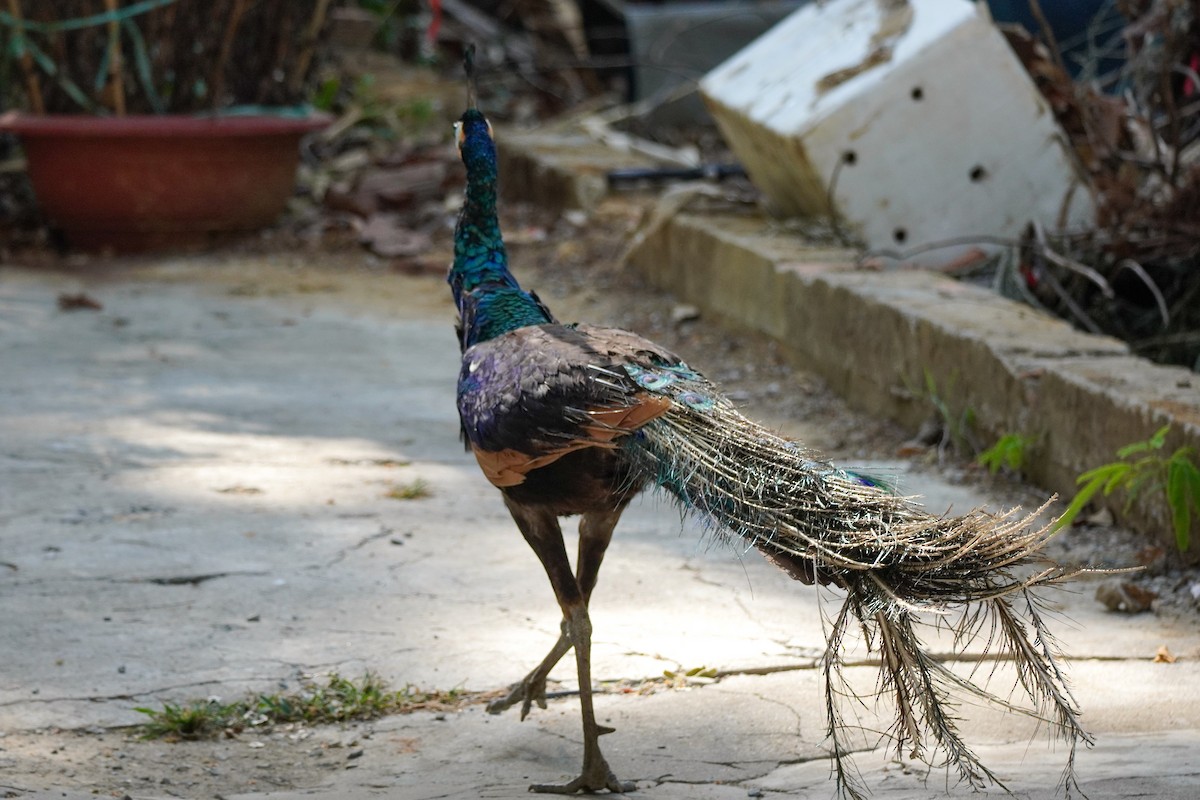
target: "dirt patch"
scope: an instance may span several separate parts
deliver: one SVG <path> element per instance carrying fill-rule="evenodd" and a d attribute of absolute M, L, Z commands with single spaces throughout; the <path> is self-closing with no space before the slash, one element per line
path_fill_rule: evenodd
<path fill-rule="evenodd" d="M 376 745 L 370 723 L 347 726 L 285 726 L 274 731 L 212 741 L 145 741 L 129 730 L 51 730 L 10 734 L 0 739 L 0 797 L 20 797 L 23 792 L 53 783 L 56 789 L 82 791 L 118 797 L 152 794 L 161 797 L 220 797 L 224 795 L 315 786 L 332 773 L 353 768 L 365 749 Z"/>

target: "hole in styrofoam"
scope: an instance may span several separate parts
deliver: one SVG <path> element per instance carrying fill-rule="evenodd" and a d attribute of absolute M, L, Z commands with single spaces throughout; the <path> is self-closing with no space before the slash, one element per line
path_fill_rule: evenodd
<path fill-rule="evenodd" d="M 969 175 L 971 182 L 980 182 L 988 177 L 988 171 L 981 165 L 978 164 L 971 168 Z"/>
<path fill-rule="evenodd" d="M 907 238 L 907 232 L 905 228 L 901 227 L 894 228 L 893 235 L 894 241 L 898 244 L 903 244 Z"/>
<path fill-rule="evenodd" d="M 911 91 L 911 96 L 913 100 L 918 102 L 922 100 L 924 96 L 924 89 L 920 86 L 914 86 Z"/>
<path fill-rule="evenodd" d="M 842 157 L 843 163 L 849 166 L 853 166 L 857 161 L 857 153 L 853 150 L 847 150 Z"/>

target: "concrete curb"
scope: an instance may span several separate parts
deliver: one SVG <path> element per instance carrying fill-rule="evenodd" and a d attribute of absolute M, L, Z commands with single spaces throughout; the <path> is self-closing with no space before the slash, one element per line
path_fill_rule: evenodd
<path fill-rule="evenodd" d="M 650 167 L 657 166 L 648 159 L 633 154 L 617 152 L 582 133 L 560 132 L 526 132 L 504 131 L 498 135 L 499 144 L 497 152 L 504 193 L 508 196 L 529 200 L 548 206 L 571 209 L 591 209 L 608 193 L 606 173 L 619 168 Z"/>
<path fill-rule="evenodd" d="M 819 373 L 855 407 L 914 428 L 935 411 L 925 384 L 927 372 L 939 396 L 956 415 L 968 410 L 985 447 L 1006 433 L 1020 433 L 1033 439 L 1025 470 L 1029 478 L 1064 497 L 1074 496 L 1079 473 L 1114 460 L 1116 450 L 1171 424 L 1167 453 L 1184 444 L 1200 449 L 1200 377 L 1185 369 L 1157 365 L 1132 355 L 1124 342 L 1078 332 L 1065 323 L 990 292 L 927 271 L 871 272 L 854 269 L 852 251 L 813 247 L 780 232 L 764 216 L 679 213 L 651 231 L 633 246 L 627 262 L 653 283 L 721 320 L 765 332 L 786 344 L 805 367 Z M 629 164 L 619 153 L 597 161 L 593 142 L 586 157 L 563 159 L 565 139 L 551 134 L 541 141 L 525 136 L 504 158 L 502 180 L 512 198 L 586 208 L 599 201 L 597 164 Z M 1173 534 L 1165 505 L 1154 495 L 1121 514 L 1125 522 L 1173 549 Z M 1123 498 L 1114 498 L 1113 512 L 1123 512 Z"/>

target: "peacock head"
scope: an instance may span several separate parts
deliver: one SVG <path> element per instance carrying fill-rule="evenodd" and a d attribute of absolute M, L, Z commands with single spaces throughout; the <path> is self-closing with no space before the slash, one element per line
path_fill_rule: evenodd
<path fill-rule="evenodd" d="M 460 156 L 467 168 L 469 179 L 495 180 L 496 170 L 496 153 L 491 124 L 477 108 L 471 108 L 464 112 L 459 121 L 455 123 L 457 145 Z"/>

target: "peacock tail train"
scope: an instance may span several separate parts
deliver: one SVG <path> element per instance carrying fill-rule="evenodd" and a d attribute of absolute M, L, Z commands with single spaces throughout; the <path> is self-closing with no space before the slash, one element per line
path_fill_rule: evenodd
<path fill-rule="evenodd" d="M 956 697 L 971 695 L 997 706 L 1046 720 L 1070 747 L 1064 782 L 1069 791 L 1077 789 L 1073 769 L 1076 745 L 1092 741 L 1079 722 L 1079 709 L 1059 664 L 1061 658 L 1033 589 L 1075 577 L 1086 570 L 1065 568 L 1044 560 L 1039 553 L 1052 533 L 1052 525 L 1037 522 L 1044 507 L 1026 516 L 973 511 L 958 517 L 941 517 L 865 478 L 833 467 L 816 453 L 745 417 L 707 381 L 682 364 L 648 367 L 625 365 L 624 369 L 642 389 L 672 398 L 670 409 L 623 439 L 623 452 L 636 471 L 694 516 L 716 537 L 741 539 L 800 581 L 840 585 L 847 595 L 829 624 L 824 665 L 827 716 L 840 787 L 852 798 L 861 794 L 843 759 L 846 724 L 839 698 L 853 695 L 841 672 L 844 639 L 854 625 L 862 631 L 867 647 L 880 655 L 880 689 L 893 697 L 895 716 L 889 733 L 898 750 L 926 760 L 939 750 L 961 778 L 975 786 L 999 782 L 960 737 L 953 712 Z M 956 644 L 983 638 L 988 646 L 978 659 L 1011 662 L 1028 705 L 1020 706 L 950 668 L 924 645 L 921 629 L 953 626 Z"/>
<path fill-rule="evenodd" d="M 1048 526 L 1033 524 L 1037 514 L 1017 519 L 976 510 L 959 517 L 935 517 L 916 502 L 825 463 L 817 453 L 774 433 L 741 414 L 720 397 L 704 412 L 677 405 L 627 438 L 625 452 L 642 473 L 720 535 L 736 535 L 775 559 L 813 561 L 827 582 L 843 584 L 857 577 L 869 577 L 890 599 L 926 607 L 971 602 L 1068 576 L 1062 568 L 1050 567 L 1032 576 L 1015 578 L 1009 568 L 1032 559 L 1049 534 Z"/>

